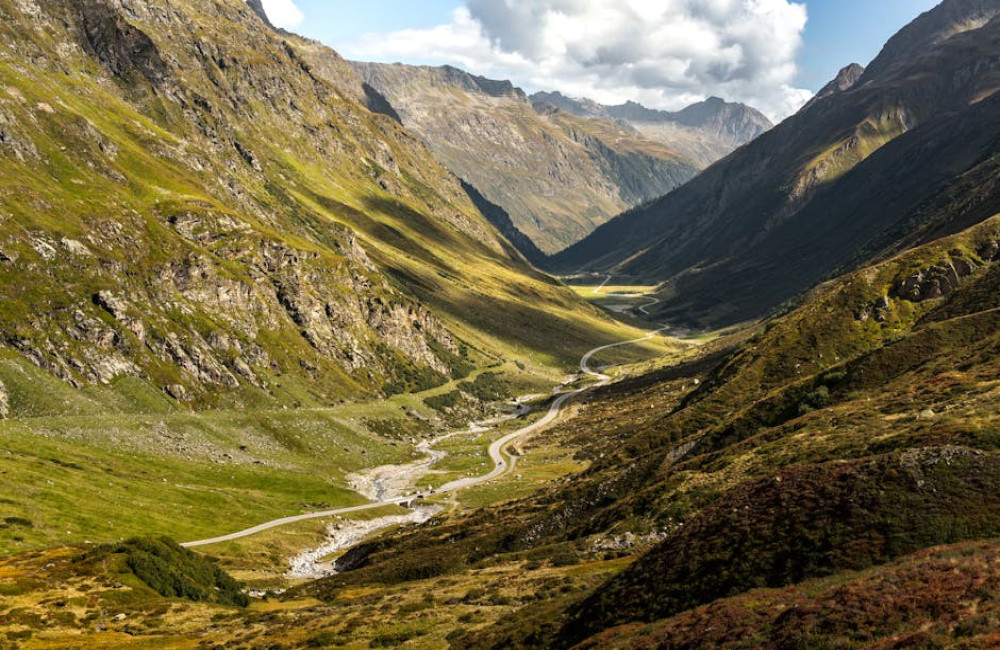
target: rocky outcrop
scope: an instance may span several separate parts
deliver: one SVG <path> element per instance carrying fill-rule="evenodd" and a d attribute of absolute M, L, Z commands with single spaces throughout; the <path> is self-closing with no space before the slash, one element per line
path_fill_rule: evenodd
<path fill-rule="evenodd" d="M 10 401 L 8 392 L 4 383 L 0 380 L 0 420 L 7 419 L 10 415 Z"/>
<path fill-rule="evenodd" d="M 996 240 L 991 240 L 983 244 L 982 244 L 977 252 L 978 256 L 984 261 L 989 262 L 993 262 L 1000 261 L 1000 241 Z"/>
<path fill-rule="evenodd" d="M 937 263 L 918 270 L 898 279 L 887 294 L 857 309 L 855 313 L 856 319 L 863 322 L 872 319 L 880 323 L 887 322 L 895 308 L 894 301 L 901 300 L 918 303 L 944 298 L 952 294 L 982 268 L 981 262 L 989 265 L 1000 260 L 1000 242 L 990 240 L 980 246 L 976 256 L 979 260 L 971 259 L 961 249 L 954 249 L 943 259 Z"/>
<path fill-rule="evenodd" d="M 816 93 L 816 94 L 806 105 L 807 108 L 820 101 L 828 97 L 848 90 L 856 85 L 865 72 L 865 68 L 858 63 L 853 63 L 841 69 L 835 79 L 830 82 Z"/>
<path fill-rule="evenodd" d="M 970 276 L 977 268 L 976 264 L 964 256 L 961 251 L 953 251 L 950 258 L 930 267 L 920 270 L 900 282 L 893 290 L 893 295 L 911 302 L 921 302 L 941 298 L 950 294 L 959 287 L 963 278 Z"/>
<path fill-rule="evenodd" d="M 38 152 L 33 143 L 19 132 L 14 118 L 7 115 L 4 110 L 4 103 L 21 100 L 22 105 L 27 102 L 19 92 L 15 91 L 13 97 L 7 98 L 0 97 L 0 155 L 12 155 L 20 162 L 38 158 Z"/>
<path fill-rule="evenodd" d="M 113 75 L 124 78 L 137 73 L 149 80 L 155 82 L 162 80 L 166 73 L 166 66 L 156 45 L 146 33 L 128 22 L 119 10 L 104 0 L 89 0 L 79 8 L 79 17 L 85 39 L 84 43 L 85 49 L 93 54 Z"/>
<path fill-rule="evenodd" d="M 275 29 L 268 16 L 261 0 L 246 0 L 248 6 L 257 16 L 261 18 L 268 27 Z"/>
<path fill-rule="evenodd" d="M 893 309 L 892 299 L 888 295 L 880 297 L 874 301 L 863 306 L 855 312 L 856 320 L 863 322 L 873 319 L 879 323 L 883 323 L 887 321 Z"/>

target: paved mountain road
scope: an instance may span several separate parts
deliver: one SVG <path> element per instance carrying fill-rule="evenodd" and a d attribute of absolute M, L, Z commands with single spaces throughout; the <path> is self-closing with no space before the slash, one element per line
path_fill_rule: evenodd
<path fill-rule="evenodd" d="M 598 347 L 584 355 L 580 363 L 580 372 L 598 379 L 596 384 L 559 395 L 541 420 L 508 434 L 490 445 L 488 452 L 494 463 L 494 468 L 489 474 L 452 481 L 434 492 L 438 494 L 459 491 L 486 483 L 502 475 L 513 467 L 515 461 L 505 458 L 503 451 L 510 443 L 546 427 L 556 420 L 562 412 L 567 402 L 585 393 L 610 382 L 610 377 L 591 368 L 590 361 L 596 355 L 606 350 L 647 341 L 669 328 L 662 328 L 638 339 Z M 417 497 L 407 496 L 355 506 L 282 518 L 230 534 L 208 539 L 183 543 L 182 547 L 191 548 L 237 540 L 271 529 L 302 521 L 348 514 L 412 502 Z"/>

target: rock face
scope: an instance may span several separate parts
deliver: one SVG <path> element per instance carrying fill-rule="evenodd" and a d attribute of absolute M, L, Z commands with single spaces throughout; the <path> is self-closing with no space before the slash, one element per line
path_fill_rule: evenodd
<path fill-rule="evenodd" d="M 160 80 L 166 74 L 166 66 L 156 46 L 150 37 L 140 29 L 128 22 L 117 8 L 110 4 L 96 0 L 80 3 L 78 16 L 85 38 L 85 46 L 113 75 L 124 78 L 137 73 L 152 81 Z"/>
<path fill-rule="evenodd" d="M 460 305 L 475 305 L 487 286 L 498 304 L 513 304 L 519 295 L 557 291 L 531 269 L 482 215 L 457 180 L 394 120 L 365 109 L 372 99 L 350 67 L 331 50 L 323 53 L 328 76 L 306 61 L 323 47 L 274 30 L 263 21 L 261 3 L 206 0 L 0 0 L 0 166 L 0 291 L 0 348 L 11 350 L 70 385 L 114 384 L 130 376 L 197 408 L 228 400 L 227 394 L 263 396 L 290 405 L 421 388 L 440 383 L 458 367 L 468 367 L 467 350 L 435 314 L 445 294 Z M 476 310 L 448 303 L 450 324 L 474 317 L 488 329 L 499 324 Z M 480 287 L 465 281 L 469 260 L 474 260 Z"/>
<path fill-rule="evenodd" d="M 960 251 L 955 251 L 952 257 L 933 266 L 919 271 L 902 281 L 894 290 L 894 295 L 913 302 L 919 302 L 941 298 L 950 294 L 959 287 L 962 279 L 972 275 L 976 268 L 975 263 L 965 258 Z"/>
<path fill-rule="evenodd" d="M 967 228 L 1000 211 L 1000 190 L 997 183 L 1000 125 L 994 118 L 1000 102 L 995 92 L 1000 86 L 1000 3 L 949 0 L 905 28 L 862 74 L 859 67 L 848 67 L 826 95 L 669 195 L 615 219 L 549 263 L 552 270 L 611 272 L 638 283 L 672 282 L 673 295 L 657 307 L 661 315 L 711 327 L 758 317 L 833 274 Z"/>
<path fill-rule="evenodd" d="M 351 63 L 367 87 L 386 98 L 404 125 L 421 137 L 439 159 L 489 201 L 508 213 L 513 225 L 545 253 L 555 252 L 585 236 L 597 225 L 625 209 L 668 192 L 694 176 L 703 165 L 699 158 L 688 156 L 673 147 L 643 136 L 631 127 L 614 119 L 583 117 L 547 104 L 533 104 L 522 90 L 507 81 L 489 80 L 448 66 L 436 68 L 366 63 Z M 519 249 L 530 258 L 534 252 L 522 245 Z"/>

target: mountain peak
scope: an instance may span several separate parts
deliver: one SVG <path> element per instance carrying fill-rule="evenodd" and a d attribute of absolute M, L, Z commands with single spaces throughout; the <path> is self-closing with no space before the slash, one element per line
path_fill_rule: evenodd
<path fill-rule="evenodd" d="M 808 107 L 825 98 L 848 90 L 855 86 L 865 73 L 865 68 L 857 63 L 853 63 L 840 70 L 835 78 L 821 89 L 816 94 L 806 105 L 804 108 Z"/>
<path fill-rule="evenodd" d="M 246 0 L 248 7 L 263 20 L 266 25 L 274 30 L 274 26 L 271 22 L 268 16 L 261 0 Z"/>
<path fill-rule="evenodd" d="M 631 100 L 616 106 L 607 106 L 586 98 L 569 98 L 559 92 L 539 92 L 530 97 L 536 111 L 548 114 L 553 107 L 580 117 L 609 119 L 614 120 L 650 138 L 664 143 L 707 165 L 726 155 L 736 148 L 752 140 L 773 127 L 769 119 L 754 108 L 738 103 L 730 103 L 721 98 L 713 96 L 676 112 L 653 109 Z"/>
<path fill-rule="evenodd" d="M 552 92 L 539 92 L 534 94 L 529 98 L 537 110 L 540 106 L 549 105 L 581 117 L 609 117 L 605 107 L 594 101 L 586 98 L 571 98 L 558 91 Z"/>
<path fill-rule="evenodd" d="M 853 63 L 841 69 L 834 81 L 840 91 L 848 89 L 856 83 L 865 72 L 865 67 L 857 63 Z"/>
<path fill-rule="evenodd" d="M 493 97 L 514 97 L 527 100 L 527 94 L 508 80 L 501 80 L 491 79 L 470 73 L 456 67 L 448 65 L 444 65 L 439 68 L 442 80 L 447 83 L 458 86 L 464 90 L 481 93 Z"/>

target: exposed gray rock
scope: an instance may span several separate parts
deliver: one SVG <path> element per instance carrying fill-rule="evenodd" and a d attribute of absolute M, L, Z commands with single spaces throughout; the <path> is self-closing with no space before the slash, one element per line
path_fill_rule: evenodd
<path fill-rule="evenodd" d="M 144 32 L 127 21 L 117 8 L 102 0 L 90 0 L 78 9 L 84 38 L 83 47 L 90 53 L 113 75 L 125 78 L 137 73 L 150 81 L 157 82 L 163 79 L 167 68 L 153 40 Z"/>
<path fill-rule="evenodd" d="M 1000 261 L 1000 241 L 992 240 L 981 246 L 977 253 L 982 260 L 988 262 Z"/>
<path fill-rule="evenodd" d="M 873 318 L 877 322 L 882 323 L 886 322 L 893 309 L 892 301 L 889 296 L 882 296 L 873 302 L 866 305 L 857 311 L 855 315 L 856 319 L 863 322 Z"/>
<path fill-rule="evenodd" d="M 7 419 L 10 414 L 10 403 L 9 396 L 5 384 L 0 380 L 0 419 Z"/>
<path fill-rule="evenodd" d="M 187 391 L 183 385 L 175 384 L 164 387 L 164 391 L 170 396 L 179 401 L 187 401 L 189 398 Z"/>
<path fill-rule="evenodd" d="M 274 29 L 274 27 L 270 20 L 262 3 L 261 0 L 246 0 L 249 8 L 263 20 L 265 24 Z"/>

